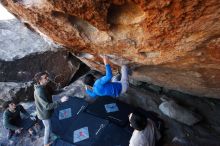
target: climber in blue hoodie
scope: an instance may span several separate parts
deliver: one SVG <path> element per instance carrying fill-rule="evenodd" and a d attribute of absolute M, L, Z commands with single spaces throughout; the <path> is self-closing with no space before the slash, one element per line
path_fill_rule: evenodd
<path fill-rule="evenodd" d="M 95 81 L 95 78 L 90 74 L 87 75 L 84 79 L 84 83 L 86 88 L 86 92 L 92 99 L 96 99 L 99 96 L 110 96 L 116 98 L 120 96 L 120 94 L 125 93 L 127 90 L 129 85 L 128 80 L 128 70 L 126 66 L 124 65 L 122 66 L 121 71 L 121 79 L 122 80 L 118 81 L 116 76 L 112 78 L 112 71 L 110 66 L 108 62 L 109 62 L 107 56 L 103 56 L 103 60 L 105 65 L 106 71 L 106 75 Z"/>

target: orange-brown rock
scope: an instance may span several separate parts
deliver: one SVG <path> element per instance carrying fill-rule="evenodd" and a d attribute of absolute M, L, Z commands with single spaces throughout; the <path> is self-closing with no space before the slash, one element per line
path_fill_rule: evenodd
<path fill-rule="evenodd" d="M 68 48 L 83 61 L 91 67 L 99 70 L 103 70 L 103 65 L 99 54 L 105 54 L 109 55 L 114 64 L 114 70 L 121 61 L 140 67 L 133 71 L 133 77 L 140 80 L 150 82 L 167 88 L 181 91 L 187 93 L 196 95 L 216 98 L 220 98 L 220 0 L 152 0 L 73 0 L 75 1 L 61 0 L 1 0 L 1 3 L 11 12 L 24 22 L 29 24 L 32 28 L 56 42 Z"/>

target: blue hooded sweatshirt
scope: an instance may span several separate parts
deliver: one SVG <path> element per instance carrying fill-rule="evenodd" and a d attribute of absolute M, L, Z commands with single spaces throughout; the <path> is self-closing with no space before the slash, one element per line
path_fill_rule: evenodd
<path fill-rule="evenodd" d="M 94 85 L 93 86 L 93 90 L 87 89 L 86 92 L 88 95 L 95 99 L 98 96 L 105 96 L 118 97 L 120 95 L 122 88 L 122 87 L 121 83 L 115 82 L 111 82 L 112 75 L 112 71 L 110 65 L 108 64 L 104 67 L 106 67 L 106 75 L 95 81 Z"/>

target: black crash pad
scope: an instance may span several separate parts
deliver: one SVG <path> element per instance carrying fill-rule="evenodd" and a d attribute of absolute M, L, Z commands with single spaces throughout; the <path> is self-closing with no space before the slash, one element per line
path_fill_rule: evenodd
<path fill-rule="evenodd" d="M 51 146 L 76 146 L 76 145 L 66 142 L 61 139 L 56 139 L 52 144 Z"/>
<path fill-rule="evenodd" d="M 107 126 L 109 122 L 107 120 L 93 116 L 89 114 L 85 113 L 80 113 L 72 122 L 69 126 L 68 124 L 68 128 L 65 133 L 65 134 L 59 136 L 66 141 L 77 145 L 78 146 L 91 146 L 97 139 L 103 131 L 103 129 Z M 80 141 L 74 141 L 76 137 L 80 137 L 81 133 L 82 135 L 83 136 L 88 135 L 90 136 L 85 139 Z M 89 130 L 87 131 L 88 132 L 84 131 L 82 132 L 82 128 L 85 130 L 85 129 Z M 78 135 L 76 135 L 74 137 L 74 133 Z"/>
<path fill-rule="evenodd" d="M 126 130 L 112 123 L 108 124 L 103 130 L 103 131 L 99 137 L 99 138 L 95 143 L 94 142 L 92 146 L 127 146 L 129 145 L 129 141 L 132 135 L 133 134 L 126 131 Z"/>
<path fill-rule="evenodd" d="M 67 102 L 61 103 L 61 105 L 57 108 L 55 109 L 51 119 L 52 126 L 52 130 L 55 134 L 59 135 L 63 135 L 67 130 L 69 127 L 69 125 L 72 125 L 75 120 L 77 116 L 78 115 L 87 107 L 88 103 L 87 104 L 84 100 L 74 97 L 69 97 L 69 100 Z M 66 114 L 71 116 L 67 118 L 59 119 L 59 113 L 60 115 L 62 110 L 64 115 L 65 110 L 69 111 L 67 112 L 71 111 L 70 114 Z"/>
<path fill-rule="evenodd" d="M 111 97 L 100 97 L 93 103 L 88 105 L 86 109 L 86 112 L 93 115 L 107 119 L 116 124 L 122 126 L 126 126 L 124 125 L 128 124 L 128 116 L 134 109 L 133 107 L 129 106 L 129 105 Z M 107 112 L 106 108 L 107 107 L 105 106 L 110 104 L 115 104 L 117 106 L 118 110 L 119 111 L 111 112 Z"/>

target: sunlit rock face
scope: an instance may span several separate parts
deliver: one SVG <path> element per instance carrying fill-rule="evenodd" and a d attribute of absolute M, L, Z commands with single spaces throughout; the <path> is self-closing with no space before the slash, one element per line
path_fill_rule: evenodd
<path fill-rule="evenodd" d="M 31 54 L 42 52 L 42 53 L 48 51 L 54 51 L 58 50 L 58 46 L 57 46 L 50 41 L 49 40 L 45 40 L 36 33 L 34 33 L 25 27 L 20 21 L 16 19 L 11 19 L 13 20 L 1 20 L 0 23 L 0 60 L 3 61 L 8 61 L 8 62 L 23 58 L 24 57 Z"/>
<path fill-rule="evenodd" d="M 188 0 L 184 1 L 164 0 L 76 0 L 72 1 L 62 0 L 1 0 L 1 2 L 8 10 L 14 14 L 31 28 L 45 35 L 54 41 L 66 47 L 88 65 L 93 68 L 103 71 L 104 67 L 99 54 L 107 54 L 111 58 L 115 71 L 121 62 L 130 64 L 137 67 L 134 71 L 132 76 L 138 80 L 145 81 L 172 89 L 195 95 L 216 98 L 220 98 L 220 15 L 220 4 L 219 0 Z"/>

